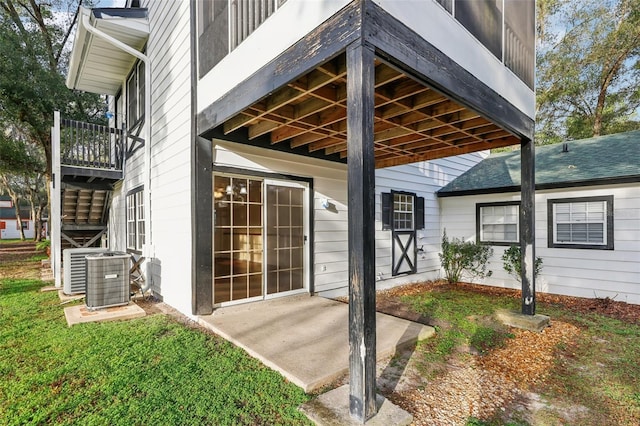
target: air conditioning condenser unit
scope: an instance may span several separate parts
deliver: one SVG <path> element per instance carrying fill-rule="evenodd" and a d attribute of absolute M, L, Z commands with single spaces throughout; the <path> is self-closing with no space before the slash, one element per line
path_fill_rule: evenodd
<path fill-rule="evenodd" d="M 87 282 L 86 295 L 85 299 L 87 307 L 95 309 L 129 304 L 130 298 L 130 287 L 129 270 L 130 254 L 119 252 L 106 252 L 93 255 L 86 256 L 86 266 Z"/>
<path fill-rule="evenodd" d="M 74 248 L 63 250 L 63 292 L 68 295 L 85 293 L 86 289 L 86 256 L 107 252 L 107 248 Z"/>

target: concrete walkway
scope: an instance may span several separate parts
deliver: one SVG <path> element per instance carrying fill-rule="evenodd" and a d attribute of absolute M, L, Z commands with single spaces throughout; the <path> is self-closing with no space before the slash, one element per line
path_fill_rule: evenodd
<path fill-rule="evenodd" d="M 199 323 L 242 348 L 268 366 L 284 375 L 287 379 L 309 392 L 330 383 L 348 372 L 349 345 L 348 340 L 348 305 L 318 296 L 301 295 L 216 309 L 212 315 L 199 317 Z M 434 328 L 424 325 L 378 313 L 376 322 L 377 332 L 377 358 L 381 359 L 393 355 L 398 347 L 409 345 L 434 335 Z"/>

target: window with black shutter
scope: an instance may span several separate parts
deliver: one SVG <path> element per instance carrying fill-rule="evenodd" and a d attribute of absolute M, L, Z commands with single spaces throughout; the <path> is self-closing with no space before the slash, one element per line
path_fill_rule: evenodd
<path fill-rule="evenodd" d="M 392 230 L 392 276 L 403 274 L 417 273 L 417 259 L 416 230 L 424 228 L 424 197 L 417 197 L 415 193 L 399 191 L 392 191 L 388 193 L 381 193 L 382 230 Z"/>

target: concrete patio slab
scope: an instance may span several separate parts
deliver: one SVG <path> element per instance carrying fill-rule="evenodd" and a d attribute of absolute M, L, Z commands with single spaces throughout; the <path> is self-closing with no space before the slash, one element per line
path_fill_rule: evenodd
<path fill-rule="evenodd" d="M 352 418 L 349 412 L 349 384 L 339 387 L 323 394 L 312 400 L 300 406 L 299 410 L 303 413 L 318 426 L 351 426 L 362 425 L 362 423 Z M 401 408 L 393 404 L 381 395 L 376 394 L 377 414 L 365 423 L 368 426 L 401 426 L 410 425 L 413 419 L 413 416 Z"/>
<path fill-rule="evenodd" d="M 45 286 L 40 288 L 40 292 L 46 292 L 55 291 L 59 291 L 60 289 L 59 287 L 53 286 Z"/>
<path fill-rule="evenodd" d="M 349 345 L 348 340 L 348 304 L 316 296 L 300 295 L 220 308 L 211 315 L 198 317 L 199 323 L 240 347 L 269 367 L 279 372 L 292 382 L 309 392 L 330 383 L 348 372 Z M 436 331 L 431 327 L 383 314 L 378 313 L 376 317 L 377 337 L 377 358 L 381 359 L 393 355 L 397 350 L 434 335 Z"/>
<path fill-rule="evenodd" d="M 91 310 L 85 305 L 78 305 L 65 308 L 64 311 L 67 322 L 70 327 L 76 324 L 91 322 L 100 322 L 130 319 L 146 316 L 145 311 L 140 307 L 134 303 L 129 303 L 128 305 Z"/>

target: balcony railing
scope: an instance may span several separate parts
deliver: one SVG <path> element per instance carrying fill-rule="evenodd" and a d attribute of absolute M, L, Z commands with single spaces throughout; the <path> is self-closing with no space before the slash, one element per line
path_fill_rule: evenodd
<path fill-rule="evenodd" d="M 87 123 L 71 120 L 61 119 L 60 138 L 61 165 L 86 168 L 112 170 L 121 171 L 124 157 L 124 134 L 122 130 L 100 125 Z"/>

